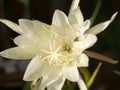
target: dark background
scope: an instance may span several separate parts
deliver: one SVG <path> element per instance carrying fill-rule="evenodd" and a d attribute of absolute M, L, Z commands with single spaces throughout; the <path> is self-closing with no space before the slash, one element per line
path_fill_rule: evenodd
<path fill-rule="evenodd" d="M 58 9 L 64 11 L 67 15 L 71 4 L 71 0 L 30 0 L 29 4 L 25 4 L 21 2 L 18 0 L 0 0 L 0 18 L 3 18 L 8 19 L 14 22 L 18 23 L 18 19 L 22 18 L 35 19 L 39 20 L 46 23 L 51 24 L 52 16 L 55 10 Z M 98 42 L 89 50 L 95 51 L 108 56 L 112 57 L 112 58 L 120 60 L 120 15 L 119 12 L 115 20 L 110 25 L 106 30 L 98 35 Z M 1 57 L 0 60 L 0 70 L 0 90 L 22 90 L 23 85 L 24 87 L 24 83 L 22 80 L 23 73 L 26 66 L 26 62 L 22 62 L 22 63 L 22 67 L 25 66 L 21 70 L 21 64 L 20 65 L 17 63 L 21 63 L 20 61 L 10 61 L 7 59 Z M 114 65 L 107 63 L 103 63 L 103 65 L 98 74 L 97 78 L 96 78 L 94 83 L 91 88 L 91 90 L 120 90 L 120 76 L 114 73 L 115 69 L 116 70 L 120 71 L 120 65 L 119 63 Z M 94 24 L 107 20 L 112 16 L 112 14 L 116 12 L 116 11 L 120 12 L 120 0 L 103 0 L 102 3 L 100 11 L 96 19 Z M 11 47 L 15 46 L 13 42 L 14 36 L 15 38 L 18 34 L 14 32 L 7 27 L 1 23 L 0 24 L 0 51 L 4 50 Z M 92 14 L 95 7 L 96 3 L 97 0 L 81 0 L 80 5 L 80 7 L 82 11 L 85 18 L 86 19 L 90 18 Z M 90 66 L 89 68 L 92 73 L 98 63 L 98 61 L 90 58 Z M 9 71 L 7 72 L 5 68 L 7 63 L 8 64 L 12 66 L 7 67 L 10 68 L 12 67 L 16 69 L 15 70 Z"/>

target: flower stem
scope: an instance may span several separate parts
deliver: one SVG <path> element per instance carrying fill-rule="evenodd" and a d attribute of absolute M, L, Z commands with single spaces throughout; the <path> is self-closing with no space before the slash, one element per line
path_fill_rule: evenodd
<path fill-rule="evenodd" d="M 87 88 L 89 89 L 92 85 L 99 71 L 101 66 L 102 66 L 102 63 L 100 62 L 95 70 L 92 75 L 90 79 L 87 84 Z"/>
<path fill-rule="evenodd" d="M 73 0 L 71 5 L 70 8 L 69 13 L 73 10 L 77 8 L 79 4 L 80 0 Z"/>
<path fill-rule="evenodd" d="M 90 19 L 91 23 L 91 27 L 92 26 L 99 12 L 102 2 L 102 0 L 97 0 L 96 6 L 94 11 Z"/>

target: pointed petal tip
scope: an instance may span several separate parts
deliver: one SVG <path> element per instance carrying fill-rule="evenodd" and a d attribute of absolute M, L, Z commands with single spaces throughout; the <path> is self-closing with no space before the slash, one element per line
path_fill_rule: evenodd
<path fill-rule="evenodd" d="M 69 23 L 68 19 L 66 15 L 63 11 L 59 10 L 55 10 L 54 15 L 53 13 L 52 24 L 54 26 L 61 27 L 65 27 L 63 26 L 69 25 Z"/>
<path fill-rule="evenodd" d="M 0 23 L 1 22 L 10 28 L 14 31 L 18 33 L 19 34 L 23 34 L 23 31 L 19 25 L 9 20 L 5 19 L 0 19 Z"/>
<path fill-rule="evenodd" d="M 119 60 L 115 60 L 111 63 L 114 64 L 120 63 L 119 62 Z"/>
<path fill-rule="evenodd" d="M 117 12 L 113 14 L 110 20 L 111 20 L 111 22 L 115 19 L 118 13 L 119 12 Z"/>
<path fill-rule="evenodd" d="M 27 19 L 22 18 L 18 20 L 19 24 L 21 22 L 27 21 L 31 21 L 28 19 Z"/>
<path fill-rule="evenodd" d="M 88 33 L 95 34 L 95 35 L 100 33 L 105 30 L 108 26 L 116 17 L 118 13 L 117 11 L 116 13 L 114 13 L 110 19 L 104 22 L 98 24 L 94 26 L 85 32 Z"/>

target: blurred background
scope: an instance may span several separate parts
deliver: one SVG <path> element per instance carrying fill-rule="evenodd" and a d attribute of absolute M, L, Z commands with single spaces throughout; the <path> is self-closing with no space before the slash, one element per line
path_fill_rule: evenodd
<path fill-rule="evenodd" d="M 72 0 L 0 0 L 0 18 L 3 18 L 8 19 L 16 23 L 18 23 L 18 19 L 23 18 L 32 19 L 36 19 L 46 23 L 51 24 L 53 12 L 57 9 L 64 11 L 67 15 L 69 10 L 71 3 Z M 0 58 L 0 90 L 23 90 L 25 83 L 22 79 L 26 67 L 29 62 L 29 60 L 23 61 L 12 60 L 1 57 Z M 118 14 L 115 20 L 110 25 L 106 30 L 98 35 L 98 42 L 91 48 L 89 50 L 97 52 L 111 57 L 115 59 L 120 60 L 120 14 Z M 120 90 L 120 75 L 115 73 L 115 71 L 120 71 L 120 63 L 113 65 L 114 64 L 104 63 L 103 64 L 90 90 Z M 118 0 L 102 0 L 102 4 L 98 15 L 94 23 L 95 24 L 109 19 L 112 15 L 114 13 L 117 11 L 120 12 L 120 1 Z M 4 25 L 5 24 L 0 23 L 0 51 L 16 46 L 13 42 L 13 40 L 18 34 L 14 32 Z M 85 18 L 86 19 L 90 18 L 95 8 L 97 0 L 81 0 L 80 5 L 80 7 L 82 11 Z M 92 73 L 99 61 L 94 59 L 90 58 L 90 65 L 89 69 Z M 76 89 L 77 90 L 77 86 Z"/>

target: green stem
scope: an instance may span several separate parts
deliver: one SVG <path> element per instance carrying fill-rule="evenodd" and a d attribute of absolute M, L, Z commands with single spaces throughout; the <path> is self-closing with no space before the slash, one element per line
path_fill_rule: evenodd
<path fill-rule="evenodd" d="M 90 19 L 91 23 L 91 27 L 92 26 L 99 12 L 102 2 L 102 0 L 97 0 L 97 3 L 94 11 Z"/>
<path fill-rule="evenodd" d="M 103 63 L 99 63 L 97 67 L 93 73 L 91 77 L 87 83 L 87 88 L 89 89 L 92 85 L 99 71 L 102 64 Z"/>

